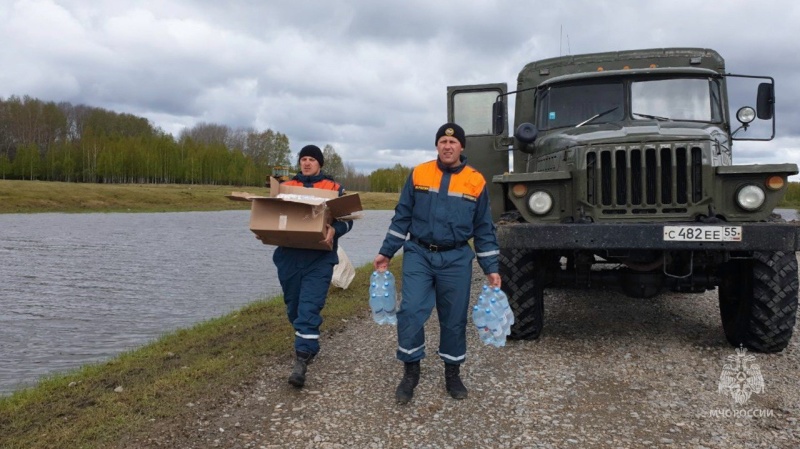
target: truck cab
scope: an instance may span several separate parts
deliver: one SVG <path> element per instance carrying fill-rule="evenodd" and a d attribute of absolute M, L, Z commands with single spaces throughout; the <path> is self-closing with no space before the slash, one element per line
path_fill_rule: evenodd
<path fill-rule="evenodd" d="M 448 87 L 448 119 L 461 125 L 468 135 L 464 155 L 491 183 L 489 194 L 501 250 L 501 278 L 516 317 L 511 338 L 536 339 L 543 330 L 544 288 L 615 286 L 628 296 L 648 298 L 667 290 L 694 293 L 718 288 L 723 329 L 730 344 L 764 352 L 777 352 L 788 344 L 795 323 L 798 284 L 796 251 L 800 248 L 800 228 L 781 222 L 772 212 L 787 190 L 788 177 L 798 173 L 797 164 L 734 165 L 733 145 L 736 140 L 771 140 L 775 134 L 774 80 L 767 76 L 726 74 L 724 60 L 715 50 L 698 48 L 668 48 L 572 55 L 531 62 L 520 71 L 515 91 L 508 91 L 505 83 Z M 730 79 L 753 81 L 755 104 L 731 105 L 727 94 Z M 509 134 L 509 104 L 514 100 L 513 135 Z"/>

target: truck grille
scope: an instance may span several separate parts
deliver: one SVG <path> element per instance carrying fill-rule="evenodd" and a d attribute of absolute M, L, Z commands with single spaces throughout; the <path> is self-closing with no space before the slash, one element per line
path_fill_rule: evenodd
<path fill-rule="evenodd" d="M 591 149 L 586 152 L 586 200 L 588 204 L 601 207 L 604 214 L 628 214 L 685 213 L 688 206 L 699 201 L 702 197 L 702 151 L 700 147 L 689 147 L 674 145 L 660 145 L 656 147 L 620 147 Z"/>

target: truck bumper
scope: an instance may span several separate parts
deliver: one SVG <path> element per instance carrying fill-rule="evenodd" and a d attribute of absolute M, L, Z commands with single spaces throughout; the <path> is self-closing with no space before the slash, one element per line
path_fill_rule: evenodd
<path fill-rule="evenodd" d="M 800 225 L 783 223 L 728 223 L 710 224 L 688 223 L 630 223 L 548 224 L 517 223 L 497 225 L 497 236 L 500 247 L 509 247 L 547 250 L 564 249 L 593 249 L 608 250 L 617 249 L 674 250 L 772 251 L 800 251 Z M 721 225 L 733 225 L 742 227 L 742 241 L 664 241 L 664 225 L 716 226 Z"/>

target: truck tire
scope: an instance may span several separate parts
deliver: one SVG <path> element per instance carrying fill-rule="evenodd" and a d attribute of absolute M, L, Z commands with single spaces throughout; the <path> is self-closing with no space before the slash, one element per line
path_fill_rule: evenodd
<path fill-rule="evenodd" d="M 502 289 L 506 294 L 515 317 L 515 321 L 511 328 L 509 338 L 517 340 L 536 340 L 542 332 L 544 308 L 543 303 L 543 280 L 537 265 L 539 261 L 539 256 L 537 252 L 515 248 L 502 248 L 499 255 L 500 267 L 500 274 L 502 281 Z"/>
<path fill-rule="evenodd" d="M 763 252 L 755 251 L 751 259 L 735 259 L 728 262 L 722 272 L 722 281 L 718 289 L 720 310 L 723 328 L 727 339 L 734 347 L 742 345 L 756 352 L 772 353 L 782 351 L 788 344 L 791 338 L 796 319 L 798 300 L 798 281 L 797 260 L 794 252 Z"/>

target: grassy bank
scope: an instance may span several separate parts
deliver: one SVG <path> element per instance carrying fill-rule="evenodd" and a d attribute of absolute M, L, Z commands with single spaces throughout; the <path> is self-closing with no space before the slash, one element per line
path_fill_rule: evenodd
<path fill-rule="evenodd" d="M 273 357 L 286 362 L 288 372 L 293 345 L 293 331 L 286 318 L 282 300 L 256 302 L 241 310 L 168 335 L 138 350 L 123 354 L 106 363 L 87 366 L 74 372 L 53 376 L 42 381 L 35 387 L 20 391 L 0 400 L 0 447 L 7 449 L 50 448 L 85 448 L 108 447 L 119 441 L 129 441 L 140 432 L 151 432 L 155 429 L 167 429 L 189 411 L 188 404 L 211 407 L 231 390 L 240 385 Z M 342 329 L 351 319 L 368 319 L 368 279 L 372 267 L 365 266 L 358 269 L 349 290 L 332 288 L 323 315 L 325 319 L 321 330 L 325 335 Z M 392 265 L 399 271 L 399 258 Z"/>
<path fill-rule="evenodd" d="M 246 191 L 256 194 L 268 194 L 268 189 L 247 187 L 199 185 L 107 184 L 87 184 L 29 181 L 16 181 L 0 180 L 0 213 L 65 212 L 156 212 L 233 210 L 249 208 L 249 203 L 228 200 L 225 196 L 233 191 Z M 399 195 L 392 193 L 359 192 L 364 210 L 392 210 L 396 205 Z M 788 192 L 779 205 L 780 208 L 800 209 L 800 183 L 795 182 L 789 184 Z"/>
<path fill-rule="evenodd" d="M 267 195 L 270 189 L 249 187 L 201 185 L 118 184 L 86 184 L 53 182 L 0 180 L 0 213 L 69 212 L 162 212 L 185 211 L 210 211 L 248 209 L 250 203 L 230 200 L 224 196 L 234 191 L 246 191 L 256 194 Z M 391 210 L 396 204 L 399 194 L 385 193 L 359 192 L 364 210 Z"/>

